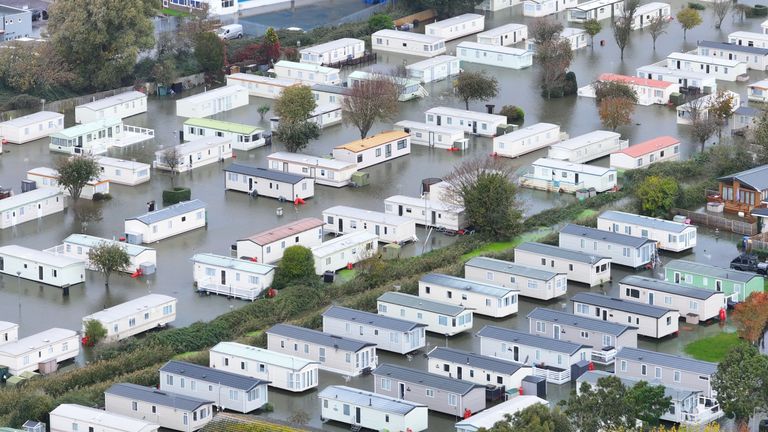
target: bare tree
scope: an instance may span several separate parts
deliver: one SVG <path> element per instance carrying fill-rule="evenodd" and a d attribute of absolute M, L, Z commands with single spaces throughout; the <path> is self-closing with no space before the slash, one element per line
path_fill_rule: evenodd
<path fill-rule="evenodd" d="M 569 41 L 558 38 L 542 43 L 537 42 L 535 57 L 536 57 L 536 64 L 539 69 L 539 78 L 542 91 L 542 96 L 548 99 L 552 97 L 561 97 L 564 92 L 566 74 L 573 58 L 573 52 Z"/>
<path fill-rule="evenodd" d="M 634 16 L 639 5 L 639 0 L 625 0 L 623 10 L 618 17 L 612 17 L 612 26 L 614 38 L 620 50 L 620 58 L 623 62 L 625 48 L 629 42 L 631 33 L 633 29 Z"/>
<path fill-rule="evenodd" d="M 715 29 L 720 29 L 723 21 L 728 14 L 731 9 L 733 4 L 732 0 L 714 0 L 712 3 L 712 12 L 714 17 L 715 25 Z"/>
<path fill-rule="evenodd" d="M 752 9 L 752 6 L 746 4 L 740 3 L 738 3 L 733 6 L 733 14 L 738 17 L 741 23 L 743 23 L 746 16 Z"/>
<path fill-rule="evenodd" d="M 717 131 L 718 127 L 717 122 L 714 117 L 709 115 L 708 108 L 705 96 L 691 101 L 687 103 L 689 116 L 691 123 L 691 128 L 690 133 L 692 138 L 701 145 L 701 153 L 705 150 L 706 141 L 712 137 Z"/>
<path fill-rule="evenodd" d="M 397 78 L 384 75 L 375 75 L 366 80 L 361 80 L 350 87 L 343 97 L 341 103 L 344 122 L 356 126 L 360 133 L 361 139 L 365 138 L 376 121 L 391 121 L 399 111 L 399 102 L 400 88 L 397 82 Z"/>
<path fill-rule="evenodd" d="M 162 152 L 160 161 L 163 165 L 167 166 L 171 173 L 171 187 L 174 188 L 175 186 L 175 178 L 177 171 L 178 167 L 181 162 L 181 154 L 178 149 L 174 146 L 169 148 Z"/>
<path fill-rule="evenodd" d="M 652 39 L 653 43 L 653 49 L 655 52 L 656 46 L 656 42 L 659 36 L 667 33 L 667 29 L 670 23 L 670 19 L 659 15 L 657 15 L 651 19 L 647 29 Z"/>
<path fill-rule="evenodd" d="M 563 30 L 563 25 L 556 21 L 545 18 L 536 18 L 530 27 L 529 32 L 529 37 L 536 41 L 537 45 L 553 41 L 559 39 L 559 35 Z"/>

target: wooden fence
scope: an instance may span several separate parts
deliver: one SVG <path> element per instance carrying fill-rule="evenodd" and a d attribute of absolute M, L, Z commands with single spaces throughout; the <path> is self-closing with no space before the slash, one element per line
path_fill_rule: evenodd
<path fill-rule="evenodd" d="M 672 209 L 672 213 L 686 216 L 694 224 L 704 226 L 738 234 L 752 236 L 758 233 L 757 224 L 734 220 L 720 216 L 680 209 Z"/>

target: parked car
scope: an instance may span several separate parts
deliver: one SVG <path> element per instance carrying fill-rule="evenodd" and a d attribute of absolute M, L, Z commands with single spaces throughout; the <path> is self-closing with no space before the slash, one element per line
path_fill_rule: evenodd
<path fill-rule="evenodd" d="M 47 10 L 35 9 L 34 8 L 31 12 L 32 21 L 47 20 L 48 18 L 48 14 Z"/>
<path fill-rule="evenodd" d="M 226 40 L 235 39 L 239 39 L 243 37 L 243 26 L 239 24 L 231 24 L 220 27 L 217 31 L 217 34 L 220 39 Z"/>
<path fill-rule="evenodd" d="M 741 271 L 753 272 L 764 275 L 768 273 L 768 262 L 761 262 L 756 255 L 746 254 L 742 254 L 731 261 L 730 268 Z"/>

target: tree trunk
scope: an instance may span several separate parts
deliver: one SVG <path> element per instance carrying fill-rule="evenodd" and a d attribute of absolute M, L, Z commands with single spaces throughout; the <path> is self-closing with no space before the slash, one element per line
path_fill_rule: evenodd
<path fill-rule="evenodd" d="M 684 40 L 686 40 L 687 33 L 687 29 L 684 29 Z"/>
<path fill-rule="evenodd" d="M 705 149 L 705 144 L 706 140 L 703 140 L 701 143 L 701 153 L 704 153 Z"/>
<path fill-rule="evenodd" d="M 470 99 L 465 99 L 465 109 L 468 111 L 469 110 L 469 106 L 468 101 Z"/>
<path fill-rule="evenodd" d="M 653 49 L 655 52 L 656 46 L 656 38 L 653 38 Z"/>
<path fill-rule="evenodd" d="M 110 274 L 109 272 L 105 272 L 105 288 L 109 289 L 109 282 Z"/>

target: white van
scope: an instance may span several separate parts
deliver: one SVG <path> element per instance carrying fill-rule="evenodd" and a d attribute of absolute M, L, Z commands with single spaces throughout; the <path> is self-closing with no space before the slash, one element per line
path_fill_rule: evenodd
<path fill-rule="evenodd" d="M 220 39 L 228 40 L 231 39 L 239 39 L 243 37 L 243 26 L 239 24 L 231 24 L 220 27 L 217 31 L 217 34 Z"/>

